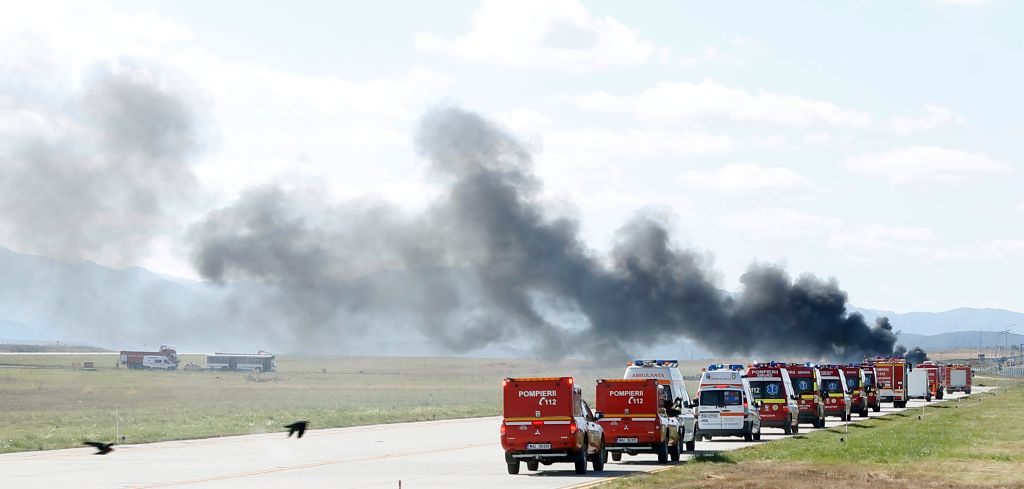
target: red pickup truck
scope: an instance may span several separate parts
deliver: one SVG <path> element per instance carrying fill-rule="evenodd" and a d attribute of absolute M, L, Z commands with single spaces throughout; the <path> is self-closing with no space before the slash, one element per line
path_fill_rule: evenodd
<path fill-rule="evenodd" d="M 596 407 L 601 416 L 598 422 L 602 427 L 608 444 L 607 449 L 611 454 L 614 461 L 620 461 L 623 453 L 633 456 L 639 453 L 656 453 L 659 463 L 666 463 L 670 457 L 674 461 L 679 461 L 683 447 L 681 427 L 675 416 L 669 417 L 672 402 L 664 396 L 664 390 L 660 389 L 658 379 L 598 379 L 597 384 Z"/>
<path fill-rule="evenodd" d="M 548 465 L 555 462 L 573 462 L 577 475 L 586 473 L 588 460 L 592 462 L 594 471 L 602 471 L 607 457 L 603 429 L 597 422 L 598 418 L 582 398 L 581 389 L 575 385 L 573 377 L 549 377 L 545 378 L 507 378 L 503 380 L 503 394 L 504 418 L 500 427 L 500 437 L 509 474 L 518 474 L 521 462 L 526 461 L 528 470 L 536 471 L 541 463 Z"/>

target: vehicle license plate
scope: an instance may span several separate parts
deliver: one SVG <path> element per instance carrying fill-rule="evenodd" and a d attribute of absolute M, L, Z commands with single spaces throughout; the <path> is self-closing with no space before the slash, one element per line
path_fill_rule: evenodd
<path fill-rule="evenodd" d="M 552 444 L 548 443 L 528 443 L 526 448 L 532 450 L 537 449 L 550 449 Z"/>
<path fill-rule="evenodd" d="M 617 443 L 636 443 L 638 442 L 638 438 L 634 437 L 630 437 L 626 438 L 620 437 L 621 438 L 617 438 Z"/>

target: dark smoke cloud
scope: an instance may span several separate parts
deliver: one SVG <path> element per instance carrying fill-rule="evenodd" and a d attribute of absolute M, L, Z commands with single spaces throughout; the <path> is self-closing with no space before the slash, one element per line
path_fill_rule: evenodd
<path fill-rule="evenodd" d="M 271 291 L 257 305 L 240 300 L 238 308 L 254 311 L 249 318 L 282 324 L 281 335 L 338 337 L 337 332 L 354 334 L 386 328 L 396 316 L 451 350 L 466 351 L 514 339 L 532 340 L 538 352 L 560 355 L 585 353 L 620 356 L 636 348 L 688 338 L 718 353 L 804 355 L 816 358 L 849 359 L 892 352 L 895 338 L 889 325 L 869 326 L 861 315 L 846 313 L 847 296 L 834 281 L 806 275 L 793 279 L 777 266 L 754 265 L 741 277 L 742 289 L 733 297 L 717 288 L 707 255 L 675 246 L 662 218 L 640 212 L 618 231 L 610 256 L 599 256 L 583 243 L 576 219 L 551 215 L 539 198 L 540 183 L 532 169 L 532 156 L 515 138 L 476 114 L 455 108 L 440 108 L 425 114 L 416 137 L 417 147 L 446 186 L 442 196 L 423 213 L 408 216 L 383 203 L 332 203 L 308 193 L 270 186 L 250 190 L 236 202 L 209 215 L 190 229 L 194 266 L 204 277 L 217 282 L 253 279 Z M 554 313 L 572 312 L 578 321 L 553 320 Z"/>
<path fill-rule="evenodd" d="M 902 346 L 898 345 L 894 351 L 894 356 L 905 358 L 912 366 L 928 360 L 929 358 L 924 350 L 919 347 L 915 347 L 909 350 Z"/>
<path fill-rule="evenodd" d="M 37 94 L 24 92 L 6 101 L 14 113 L 39 124 L 36 130 L 20 132 L 0 144 L 0 242 L 21 250 L 63 259 L 97 259 L 115 265 L 129 264 L 146 249 L 153 237 L 169 228 L 171 208 L 189 201 L 195 194 L 196 182 L 188 164 L 201 148 L 202 132 L 192 96 L 183 91 L 179 82 L 153 66 L 132 62 L 125 62 L 97 70 L 82 90 L 59 101 L 39 101 Z"/>

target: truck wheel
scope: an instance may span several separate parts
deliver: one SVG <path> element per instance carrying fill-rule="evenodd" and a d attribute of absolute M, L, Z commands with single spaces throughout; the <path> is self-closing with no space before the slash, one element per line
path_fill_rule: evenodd
<path fill-rule="evenodd" d="M 585 474 L 587 470 L 587 456 L 586 452 L 587 450 L 587 445 L 586 439 L 581 449 L 576 452 L 573 459 L 575 467 L 575 474 Z"/>
<path fill-rule="evenodd" d="M 753 439 L 756 441 L 760 441 L 761 439 L 761 431 L 759 426 L 758 429 L 755 434 L 754 432 Z"/>
<path fill-rule="evenodd" d="M 668 462 L 668 447 L 667 443 L 657 443 L 654 447 L 657 457 L 658 463 L 664 464 Z"/>
<path fill-rule="evenodd" d="M 698 436 L 696 433 L 693 440 L 688 442 L 686 442 L 685 446 L 687 451 L 691 452 L 695 451 L 695 446 L 697 438 L 698 440 Z"/>
<path fill-rule="evenodd" d="M 823 416 L 818 419 L 816 428 L 822 429 L 825 428 L 826 424 L 826 418 Z"/>
<path fill-rule="evenodd" d="M 607 458 L 607 454 L 604 442 L 602 441 L 599 450 L 595 455 L 592 463 L 594 471 L 599 472 L 604 470 L 605 462 Z"/>
<path fill-rule="evenodd" d="M 966 395 L 970 395 L 971 393 L 971 389 L 969 388 L 967 389 L 965 389 L 964 392 Z"/>
<path fill-rule="evenodd" d="M 509 462 L 507 464 L 508 474 L 515 475 L 519 473 L 520 469 L 520 461 L 516 460 L 517 461 Z"/>
<path fill-rule="evenodd" d="M 863 417 L 868 417 L 868 408 L 865 406 L 859 413 L 859 417 L 865 418 Z"/>
<path fill-rule="evenodd" d="M 925 397 L 926 402 L 931 402 L 932 398 L 930 394 Z"/>
<path fill-rule="evenodd" d="M 873 406 L 872 410 L 875 412 L 880 412 L 881 407 L 880 404 L 881 403 L 879 403 L 874 406 Z"/>
<path fill-rule="evenodd" d="M 682 439 L 682 434 L 676 443 L 672 446 L 669 452 L 670 457 L 673 462 L 679 462 L 681 455 L 683 442 Z"/>
<path fill-rule="evenodd" d="M 787 435 L 792 435 L 793 433 L 793 426 L 789 424 L 787 424 L 784 428 L 784 434 Z"/>
<path fill-rule="evenodd" d="M 940 390 L 937 395 L 936 398 L 940 400 L 942 400 L 944 397 L 944 390 Z"/>
<path fill-rule="evenodd" d="M 792 432 L 793 434 L 797 434 L 801 431 L 800 430 L 799 422 L 792 426 Z"/>
<path fill-rule="evenodd" d="M 622 453 L 620 452 L 613 452 L 612 451 L 611 456 L 612 461 L 616 462 L 620 462 L 622 458 Z"/>

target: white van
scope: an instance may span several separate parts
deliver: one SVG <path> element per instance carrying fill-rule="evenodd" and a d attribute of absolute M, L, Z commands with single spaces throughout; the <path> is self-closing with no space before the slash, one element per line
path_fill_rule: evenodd
<path fill-rule="evenodd" d="M 928 369 L 918 368 L 911 370 L 908 376 L 907 387 L 907 397 L 910 399 L 917 398 L 931 402 L 931 394 L 928 381 Z"/>
<path fill-rule="evenodd" d="M 761 400 L 756 400 L 751 393 L 750 386 L 743 374 L 744 365 L 732 365 L 714 364 L 703 370 L 697 403 L 698 429 L 700 436 L 709 440 L 714 436 L 738 436 L 747 441 L 760 440 L 761 432 L 759 409 L 763 404 Z"/>
<path fill-rule="evenodd" d="M 669 400 L 669 405 L 665 406 L 669 416 L 677 418 L 683 430 L 680 439 L 685 442 L 686 451 L 695 451 L 695 433 L 697 426 L 696 418 L 690 410 L 694 405 L 689 395 L 682 376 L 679 370 L 677 360 L 635 360 L 628 363 L 623 378 L 628 379 L 657 379 L 660 387 L 666 394 L 665 399 Z"/>

